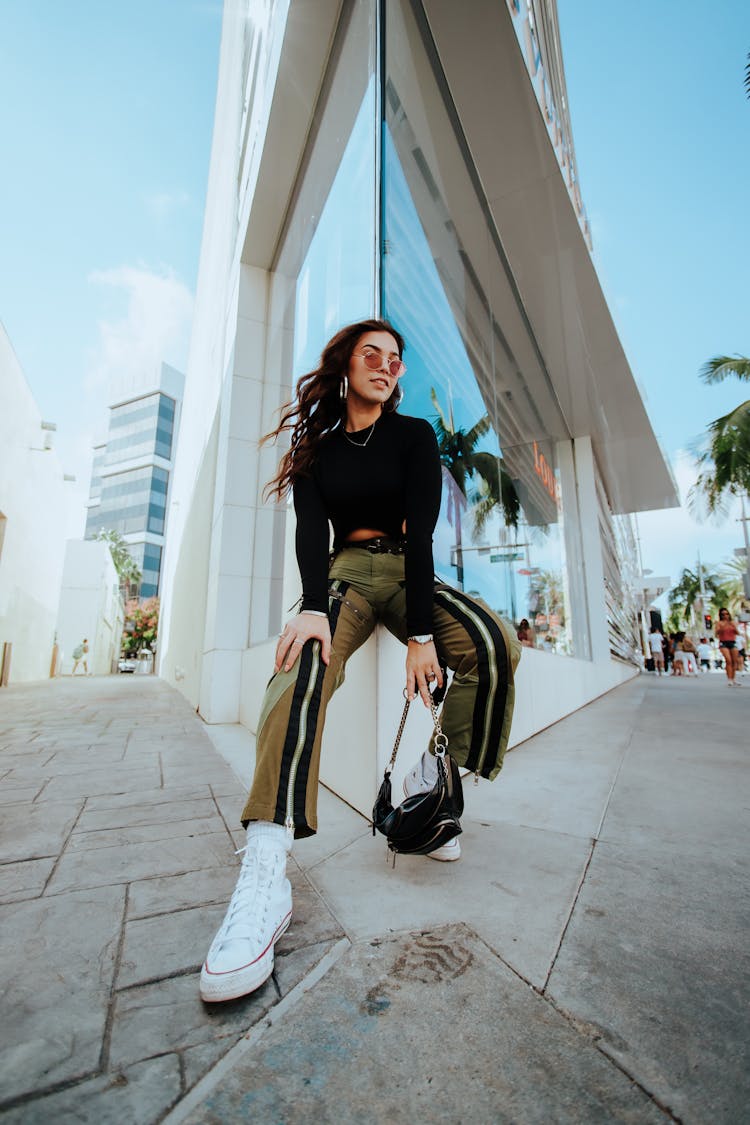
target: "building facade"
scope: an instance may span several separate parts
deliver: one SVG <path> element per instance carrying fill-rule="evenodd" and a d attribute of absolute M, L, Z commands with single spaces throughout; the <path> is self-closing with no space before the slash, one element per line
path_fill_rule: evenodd
<path fill-rule="evenodd" d="M 101 530 L 109 529 L 117 531 L 127 543 L 131 554 L 142 575 L 139 593 L 143 599 L 159 594 L 170 476 L 174 459 L 185 376 L 168 365 L 162 364 L 158 380 L 147 386 L 120 388 L 123 397 L 110 407 L 107 438 L 95 446 L 85 534 L 85 538 L 91 539 Z"/>
<path fill-rule="evenodd" d="M 107 675 L 116 671 L 121 649 L 124 619 L 123 606 L 118 577 L 109 547 L 106 543 L 80 540 L 67 540 L 57 621 L 58 674 L 71 675 L 74 664 L 73 652 L 83 639 L 87 639 L 89 646 L 87 661 L 89 675 Z"/>
<path fill-rule="evenodd" d="M 443 504 L 433 543 L 438 576 L 479 596 L 516 624 L 526 616 L 535 630 L 538 648 L 523 653 L 512 742 L 526 737 L 637 673 L 640 648 L 631 512 L 677 504 L 675 489 L 612 322 L 591 258 L 590 236 L 576 170 L 554 0 L 474 0 L 463 6 L 448 0 L 257 0 L 225 5 L 214 136 L 195 317 L 174 486 L 161 627 L 161 674 L 179 686 L 208 721 L 254 724 L 277 633 L 300 588 L 293 553 L 293 516 L 287 506 L 266 503 L 262 486 L 273 476 L 281 450 L 258 446 L 300 376 L 315 367 L 324 343 L 342 324 L 374 315 L 388 316 L 407 339 L 403 412 L 428 418 L 436 429 L 444 466 Z M 324 742 L 322 777 L 356 807 L 367 810 L 392 737 L 403 677 L 403 656 L 390 636 L 377 636 L 352 659 L 345 689 L 334 699 Z"/>
<path fill-rule="evenodd" d="M 55 634 L 68 520 L 68 483 L 53 445 L 54 424 L 44 421 L 5 331 L 0 324 L 0 536 L 0 683 L 7 684 L 45 679 L 54 674 L 56 662 Z"/>

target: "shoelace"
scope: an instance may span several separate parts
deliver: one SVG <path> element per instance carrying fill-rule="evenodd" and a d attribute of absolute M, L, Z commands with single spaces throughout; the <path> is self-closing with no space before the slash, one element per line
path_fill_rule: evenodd
<path fill-rule="evenodd" d="M 240 873 L 223 922 L 216 939 L 220 948 L 236 940 L 251 940 L 258 936 L 258 922 L 267 917 L 270 901 L 270 892 L 277 866 L 277 855 L 255 847 L 250 851 L 246 845 L 234 853 L 243 857 Z"/>

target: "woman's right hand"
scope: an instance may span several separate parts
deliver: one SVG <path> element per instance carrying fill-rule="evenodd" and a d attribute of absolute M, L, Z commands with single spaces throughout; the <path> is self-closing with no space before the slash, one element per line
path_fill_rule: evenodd
<path fill-rule="evenodd" d="M 287 672 L 293 667 L 304 645 L 308 640 L 317 639 L 321 644 L 321 658 L 327 666 L 330 661 L 331 637 L 329 619 L 325 617 L 305 612 L 301 612 L 286 625 L 280 636 L 277 646 L 273 670 L 278 673 L 282 669 Z"/>

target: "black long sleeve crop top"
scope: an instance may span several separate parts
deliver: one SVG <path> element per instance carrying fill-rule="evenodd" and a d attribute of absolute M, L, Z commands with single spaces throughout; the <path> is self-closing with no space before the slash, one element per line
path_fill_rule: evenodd
<path fill-rule="evenodd" d="M 297 520 L 296 551 L 303 587 L 302 610 L 328 610 L 329 520 L 334 528 L 334 547 L 340 547 L 354 529 L 375 528 L 394 538 L 402 538 L 404 521 L 406 528 L 405 570 L 408 635 L 432 633 L 433 552 L 432 537 L 439 512 L 442 482 L 439 454 L 435 432 L 426 420 L 393 413 L 379 418 L 366 445 L 354 446 L 339 427 L 323 439 L 310 476 L 297 479 L 292 490 Z M 352 436 L 362 442 L 364 430 Z"/>

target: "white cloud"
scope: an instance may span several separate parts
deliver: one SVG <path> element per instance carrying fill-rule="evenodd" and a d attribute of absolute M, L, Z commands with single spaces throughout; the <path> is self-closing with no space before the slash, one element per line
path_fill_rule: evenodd
<path fill-rule="evenodd" d="M 194 297 L 171 270 L 153 271 L 141 266 L 123 266 L 90 274 L 89 281 L 112 291 L 120 312 L 111 318 L 98 321 L 98 342 L 89 354 L 79 394 L 70 417 L 59 429 L 57 447 L 65 472 L 76 477 L 67 487 L 69 507 L 69 535 L 75 537 L 83 533 L 85 506 L 89 491 L 93 443 L 107 435 L 107 407 L 115 399 L 153 387 L 162 363 L 166 362 L 184 372 L 186 368 Z"/>
<path fill-rule="evenodd" d="M 643 565 L 658 576 L 669 575 L 674 583 L 684 568 L 695 569 L 699 557 L 703 564 L 719 567 L 734 557 L 734 549 L 744 544 L 741 524 L 737 522 L 741 514 L 739 502 L 735 501 L 728 509 L 726 517 L 719 522 L 711 521 L 700 522 L 691 515 L 686 503 L 687 495 L 697 476 L 692 456 L 685 450 L 680 450 L 673 460 L 672 465 L 682 502 L 682 508 L 644 513 L 638 516 Z"/>
<path fill-rule="evenodd" d="M 89 278 L 92 283 L 122 290 L 127 302 L 126 312 L 120 319 L 99 321 L 99 341 L 90 359 L 84 383 L 86 390 L 118 394 L 120 388 L 134 388 L 154 383 L 163 361 L 185 371 L 193 306 L 193 295 L 172 271 L 154 272 L 142 267 L 123 266 L 93 273 Z"/>

